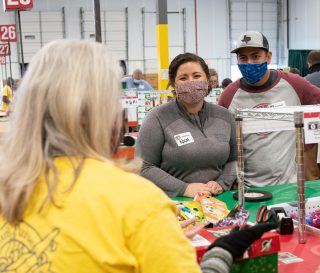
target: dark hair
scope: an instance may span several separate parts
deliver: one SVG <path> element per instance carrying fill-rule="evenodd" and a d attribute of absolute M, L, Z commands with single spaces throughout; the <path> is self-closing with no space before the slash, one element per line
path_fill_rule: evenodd
<path fill-rule="evenodd" d="M 218 76 L 218 74 L 216 70 L 212 68 L 210 68 L 209 71 L 210 76 Z"/>
<path fill-rule="evenodd" d="M 12 77 L 8 77 L 7 80 L 7 86 L 8 84 L 11 88 L 13 86 L 14 82 L 13 78 Z"/>
<path fill-rule="evenodd" d="M 232 84 L 232 80 L 230 78 L 226 78 L 222 81 L 221 86 L 223 88 L 227 87 L 231 82 Z"/>
<path fill-rule="evenodd" d="M 122 67 L 123 75 L 127 75 L 127 69 L 126 64 L 124 60 L 120 60 L 119 64 L 120 62 L 120 65 L 121 69 Z"/>
<path fill-rule="evenodd" d="M 320 50 L 313 50 L 311 51 L 310 51 L 308 55 L 307 60 L 311 65 L 320 64 Z"/>
<path fill-rule="evenodd" d="M 200 57 L 192 53 L 184 53 L 176 56 L 171 62 L 169 68 L 169 81 L 168 86 L 174 87 L 175 78 L 176 78 L 177 71 L 181 65 L 186 63 L 191 62 L 199 63 L 201 66 L 208 80 L 210 79 L 209 69 L 207 65 L 204 60 Z M 211 88 L 211 86 L 209 86 L 209 91 Z"/>

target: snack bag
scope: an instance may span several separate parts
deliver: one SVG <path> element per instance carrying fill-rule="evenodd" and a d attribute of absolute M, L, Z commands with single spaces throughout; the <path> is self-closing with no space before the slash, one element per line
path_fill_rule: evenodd
<path fill-rule="evenodd" d="M 199 200 L 202 209 L 204 213 L 205 219 L 209 222 L 214 224 L 226 217 L 229 213 L 229 211 L 225 203 L 213 197 L 207 195 L 201 194 L 199 194 L 194 198 Z"/>
<path fill-rule="evenodd" d="M 192 218 L 196 218 L 199 219 L 195 222 L 203 222 L 205 219 L 204 214 L 201 207 L 199 202 L 195 201 L 186 201 L 182 202 L 177 202 L 176 204 L 179 209 L 179 213 L 178 218 L 180 220 L 187 220 Z"/>

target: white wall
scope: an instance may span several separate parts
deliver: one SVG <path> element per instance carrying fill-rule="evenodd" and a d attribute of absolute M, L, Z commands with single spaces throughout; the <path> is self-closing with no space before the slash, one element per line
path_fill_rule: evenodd
<path fill-rule="evenodd" d="M 220 83 L 225 78 L 230 76 L 230 60 L 229 29 L 229 22 L 227 5 L 227 1 L 215 0 L 207 1 L 209 0 L 197 0 L 198 26 L 198 54 L 206 60 L 210 68 L 215 68 L 218 73 Z"/>
<path fill-rule="evenodd" d="M 210 67 L 214 67 L 218 69 L 220 79 L 230 76 L 230 58 L 228 5 L 228 0 L 197 0 L 198 48 L 198 54 L 204 58 Z M 319 14 L 320 10 L 320 0 L 289 0 L 289 7 L 290 41 L 289 45 L 291 49 L 301 49 L 320 48 L 320 18 Z M 122 10 L 128 6 L 128 25 L 129 31 L 128 35 L 129 53 L 129 74 L 136 68 L 142 68 L 143 60 L 142 37 L 142 16 L 141 11 L 142 7 L 150 11 L 155 11 L 156 7 L 156 0 L 101 0 L 101 10 Z M 80 25 L 79 8 L 82 7 L 86 10 L 93 10 L 93 0 L 34 0 L 34 7 L 33 11 L 58 11 L 65 6 L 66 18 L 66 38 L 80 39 Z M 191 52 L 196 52 L 195 39 L 195 31 L 194 0 L 168 0 L 168 11 L 174 11 L 186 9 L 186 22 L 187 26 L 186 41 L 186 51 Z M 281 41 L 280 46 L 280 55 L 279 62 L 284 65 L 287 59 L 286 32 L 286 12 L 283 11 L 281 22 L 280 37 Z M 19 78 L 20 74 L 18 64 L 18 56 L 16 43 L 12 43 L 12 69 L 14 78 Z M 0 24 L 8 24 L 15 23 L 15 18 L 14 13 L 4 13 L 2 0 L 0 2 Z M 169 32 L 173 35 L 179 35 L 180 27 L 169 25 Z M 279 1 L 285 6 L 286 0 Z M 174 57 L 170 55 L 170 60 Z"/>
<path fill-rule="evenodd" d="M 290 49 L 320 49 L 320 0 L 289 0 L 289 45 Z"/>

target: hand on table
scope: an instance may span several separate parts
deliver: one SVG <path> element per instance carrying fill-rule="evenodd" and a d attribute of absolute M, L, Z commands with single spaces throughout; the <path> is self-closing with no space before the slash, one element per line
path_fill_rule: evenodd
<path fill-rule="evenodd" d="M 203 222 L 195 225 L 191 225 L 196 222 L 197 218 L 190 218 L 192 219 L 185 220 L 180 222 L 180 227 L 184 229 L 184 233 L 187 238 L 191 240 L 199 231 L 207 225 L 207 223 Z"/>
<path fill-rule="evenodd" d="M 203 193 L 208 195 L 212 195 L 212 187 L 208 186 L 208 185 L 203 183 L 199 183 L 195 182 L 196 183 L 192 183 L 188 184 L 188 185 L 184 193 L 184 196 L 189 197 L 194 197 L 198 192 Z"/>
<path fill-rule="evenodd" d="M 215 181 L 208 181 L 206 185 L 210 187 L 211 189 L 211 193 L 214 195 L 218 195 L 222 193 L 223 191 L 223 189 L 220 184 Z"/>

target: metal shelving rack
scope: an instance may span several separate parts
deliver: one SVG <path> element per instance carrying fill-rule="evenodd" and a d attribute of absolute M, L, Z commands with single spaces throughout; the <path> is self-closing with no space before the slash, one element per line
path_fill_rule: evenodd
<path fill-rule="evenodd" d="M 306 213 L 305 202 L 305 189 L 304 185 L 305 181 L 304 170 L 304 113 L 316 112 L 320 112 L 320 105 L 314 105 L 312 106 L 301 106 L 274 108 L 242 109 L 238 109 L 236 112 L 237 147 L 238 153 L 238 157 L 237 172 L 239 192 L 239 204 L 244 206 L 244 175 L 243 140 L 243 134 L 250 133 L 290 130 L 295 130 L 296 148 L 297 183 L 298 205 L 298 221 L 299 243 L 306 243 L 306 221 L 305 217 Z"/>

